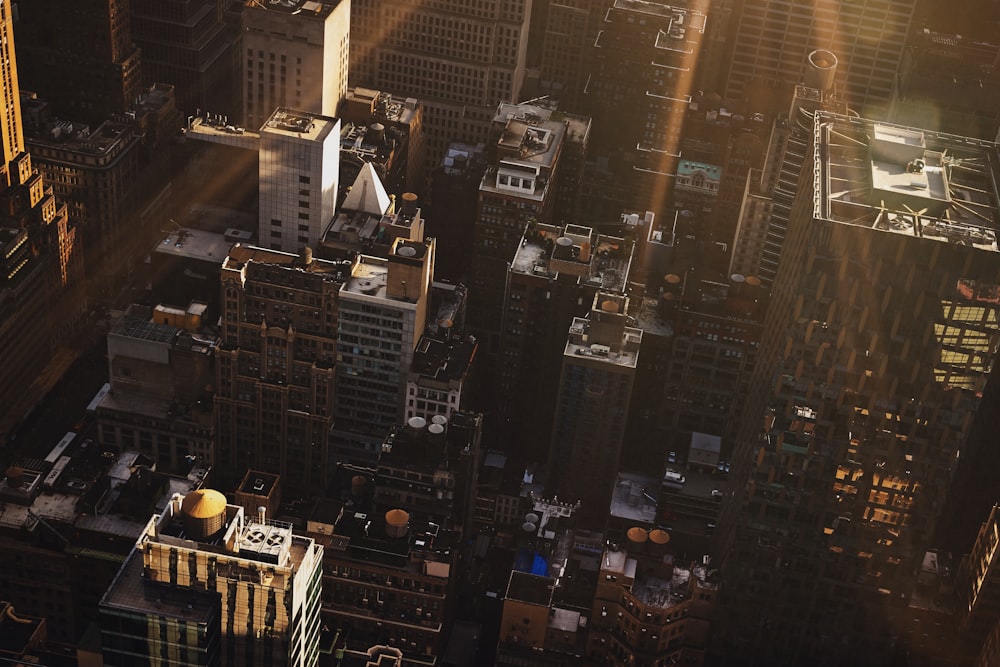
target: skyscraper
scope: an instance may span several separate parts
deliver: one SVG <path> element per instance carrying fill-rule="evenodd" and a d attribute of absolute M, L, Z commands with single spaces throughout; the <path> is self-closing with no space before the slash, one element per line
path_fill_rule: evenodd
<path fill-rule="evenodd" d="M 0 167 L 0 279 L 0 385 L 5 414 L 0 423 L 0 433 L 6 434 L 47 390 L 44 386 L 32 390 L 32 384 L 46 364 L 50 362 L 57 345 L 74 331 L 86 302 L 83 296 L 83 264 L 76 230 L 70 226 L 65 205 L 59 203 L 34 166 L 24 144 L 10 1 L 0 0 L 0 145 L 3 161 Z"/>
<path fill-rule="evenodd" d="M 224 261 L 221 276 L 222 288 L 221 345 L 217 352 L 217 391 L 214 398 L 217 440 L 217 467 L 237 480 L 251 467 L 279 473 L 286 482 L 301 488 L 325 487 L 329 432 L 334 417 L 334 366 L 337 335 L 337 292 L 350 275 L 350 264 L 313 259 L 308 251 L 301 256 L 236 244 Z"/>
<path fill-rule="evenodd" d="M 574 318 L 564 351 L 549 458 L 550 485 L 563 501 L 581 501 L 580 520 L 583 526 L 603 530 L 616 478 L 643 331 L 626 325 L 629 298 L 620 294 L 597 292 L 588 318 Z"/>
<path fill-rule="evenodd" d="M 724 573 L 733 586 L 723 586 L 721 645 L 755 664 L 885 664 L 891 627 L 887 605 L 910 598 L 916 572 L 933 538 L 960 457 L 969 456 L 971 431 L 1000 346 L 1000 258 L 996 166 L 1000 152 L 997 144 L 817 111 L 803 171 L 790 209 L 788 228 L 733 463 L 736 498 L 724 508 L 723 544 L 728 545 Z"/>
<path fill-rule="evenodd" d="M 282 0 L 275 2 L 247 0 L 243 13 L 243 52 L 243 124 L 255 130 L 279 107 L 293 107 L 310 113 L 334 116 L 347 91 L 351 11 L 351 0 Z"/>
<path fill-rule="evenodd" d="M 247 516 L 243 507 L 227 504 L 225 496 L 215 490 L 200 489 L 183 496 L 176 493 L 162 513 L 152 516 L 99 605 L 105 665 L 194 665 L 311 667 L 318 664 L 323 548 L 312 539 L 294 534 L 290 524 L 269 520 L 264 515 Z"/>
<path fill-rule="evenodd" d="M 51 101 L 59 115 L 98 124 L 106 120 L 109 115 L 127 112 L 141 92 L 143 84 L 140 51 L 133 40 L 131 0 L 38 0 L 31 2 L 15 3 L 18 13 L 16 32 L 22 85 Z"/>
<path fill-rule="evenodd" d="M 745 0 L 740 11 L 733 15 L 737 20 L 730 68 L 726 88 L 726 98 L 740 99 L 745 96 L 765 94 L 773 97 L 775 86 L 789 87 L 801 82 L 808 54 L 818 48 L 833 52 L 841 62 L 839 86 L 853 107 L 863 113 L 871 105 L 885 105 L 892 91 L 916 3 L 911 0 L 864 0 L 853 2 L 826 0 L 799 2 L 795 0 Z"/>
<path fill-rule="evenodd" d="M 260 130 L 259 167 L 259 215 L 258 237 L 260 245 L 274 249 L 296 253 L 308 246 L 315 247 L 334 215 L 338 192 L 340 144 L 340 122 L 338 118 L 282 107 L 272 110 Z"/>
<path fill-rule="evenodd" d="M 449 143 L 456 140 L 474 143 L 487 141 L 496 104 L 501 101 L 518 101 L 524 78 L 531 3 L 527 0 L 505 0 L 501 2 L 473 3 L 457 0 L 429 3 L 412 0 L 390 3 L 379 0 L 351 0 L 350 85 L 391 91 L 395 94 L 419 98 L 425 106 L 428 172 L 439 165 Z"/>
<path fill-rule="evenodd" d="M 243 61 L 237 52 L 239 36 L 224 23 L 224 5 L 232 4 L 233 0 L 184 0 L 166 3 L 155 0 L 131 0 L 131 18 L 135 41 L 142 53 L 143 80 L 147 86 L 157 83 L 169 83 L 175 87 L 178 107 L 186 114 L 193 114 L 199 108 L 217 113 L 236 114 L 240 104 L 238 69 L 233 72 L 233 64 Z"/>

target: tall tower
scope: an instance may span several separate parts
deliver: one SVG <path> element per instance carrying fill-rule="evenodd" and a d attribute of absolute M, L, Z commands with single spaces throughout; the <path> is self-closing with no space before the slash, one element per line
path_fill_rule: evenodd
<path fill-rule="evenodd" d="M 248 516 L 243 507 L 227 504 L 225 496 L 215 490 L 200 489 L 183 496 L 175 493 L 162 513 L 152 516 L 99 605 L 105 665 L 189 665 L 313 667 L 318 664 L 323 550 L 313 539 L 294 534 L 290 524 L 270 520 L 263 514 Z"/>
<path fill-rule="evenodd" d="M 723 570 L 734 586 L 722 586 L 721 645 L 760 664 L 886 664 L 893 601 L 906 602 L 914 588 L 914 575 L 930 546 L 960 458 L 977 455 L 969 439 L 1000 348 L 1000 228 L 995 170 L 1000 151 L 997 144 L 817 111 L 804 168 L 790 211 L 788 228 L 737 443 L 730 486 L 737 494 L 725 507 L 720 536 L 728 549 Z"/>
<path fill-rule="evenodd" d="M 626 326 L 628 298 L 619 294 L 597 292 L 589 318 L 574 318 L 564 351 L 549 461 L 552 488 L 563 501 L 581 501 L 580 520 L 585 527 L 603 530 L 615 483 L 642 336 L 641 330 Z"/>
<path fill-rule="evenodd" d="M 222 265 L 222 343 L 217 353 L 217 390 L 214 398 L 217 440 L 217 468 L 238 480 L 249 467 L 278 473 L 291 485 L 301 488 L 325 488 L 329 431 L 333 422 L 337 292 L 349 275 L 349 264 L 313 259 L 308 249 L 301 256 L 236 244 Z"/>
<path fill-rule="evenodd" d="M 238 34 L 225 24 L 222 0 L 184 0 L 165 3 L 158 0 L 131 0 L 135 41 L 142 52 L 143 80 L 148 87 L 157 83 L 169 83 L 175 87 L 178 108 L 186 114 L 194 114 L 198 108 L 217 113 L 236 113 L 239 108 L 239 69 L 232 66 L 241 61 L 238 52 Z"/>
<path fill-rule="evenodd" d="M 800 2 L 796 0 L 745 0 L 739 14 L 725 96 L 732 99 L 763 94 L 773 98 L 775 85 L 789 87 L 802 81 L 807 54 L 818 49 L 830 50 L 841 60 L 841 87 L 852 107 L 863 113 L 871 105 L 885 104 L 891 95 L 916 3 L 911 0 L 863 0 L 855 2 L 840 2 L 836 0 L 818 0 L 814 2 Z"/>
<path fill-rule="evenodd" d="M 294 253 L 317 245 L 323 232 L 334 216 L 339 180 L 340 122 L 338 118 L 281 107 L 273 110 L 260 130 L 258 240 L 265 247 Z"/>
<path fill-rule="evenodd" d="M 75 230 L 69 226 L 66 205 L 58 203 L 43 178 L 33 166 L 24 144 L 10 1 L 0 0 L 0 138 L 3 162 L 0 166 L 0 314 L 0 400 L 5 407 L 0 420 L 0 433 L 6 434 L 48 389 L 35 383 L 40 371 L 52 360 L 55 347 L 73 333 L 86 302 L 83 293 L 83 264 Z"/>
<path fill-rule="evenodd" d="M 112 114 L 120 114 L 129 109 L 142 90 L 141 53 L 132 39 L 131 0 L 37 0 L 17 3 L 18 12 L 17 37 L 22 85 L 51 101 L 60 115 L 98 124 Z"/>
<path fill-rule="evenodd" d="M 458 140 L 474 144 L 487 141 L 494 112 L 499 101 L 517 101 L 524 79 L 531 0 L 505 0 L 487 3 L 470 3 L 458 0 L 430 3 L 414 0 L 387 3 L 380 0 L 351 0 L 351 85 L 391 91 L 395 94 L 418 98 L 425 106 L 428 174 L 439 165 L 450 142 Z"/>
<path fill-rule="evenodd" d="M 279 107 L 289 106 L 311 113 L 335 117 L 340 103 L 346 96 L 350 34 L 351 0 L 282 0 L 278 2 L 247 0 L 243 13 L 243 117 L 245 125 L 255 130 Z"/>

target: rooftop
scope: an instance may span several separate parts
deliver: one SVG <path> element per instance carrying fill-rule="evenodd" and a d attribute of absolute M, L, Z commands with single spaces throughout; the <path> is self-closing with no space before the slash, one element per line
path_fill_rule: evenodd
<path fill-rule="evenodd" d="M 581 284 L 609 291 L 623 292 L 629 274 L 633 252 L 633 243 L 618 237 L 594 233 L 591 228 L 574 225 L 556 226 L 536 223 L 527 229 L 511 263 L 511 272 L 538 276 L 545 279 L 560 273 L 576 275 Z"/>
<path fill-rule="evenodd" d="M 296 254 L 262 248 L 250 245 L 236 244 L 231 249 L 223 264 L 225 270 L 246 272 L 250 264 L 267 265 L 276 266 L 291 270 L 297 270 L 312 275 L 319 276 L 324 280 L 332 282 L 342 282 L 349 277 L 349 264 L 318 259 L 313 259 L 307 262 L 305 257 Z"/>
<path fill-rule="evenodd" d="M 1000 226 L 1000 198 L 996 189 L 1000 183 L 1000 152 L 996 143 L 893 125 L 818 111 L 814 128 L 816 144 L 814 218 L 885 232 L 965 246 L 997 253 L 997 233 Z"/>
<path fill-rule="evenodd" d="M 201 624 L 208 624 L 213 615 L 218 614 L 215 610 L 217 594 L 193 588 L 157 585 L 145 576 L 142 554 L 133 550 L 101 600 L 101 605 L 139 613 L 152 613 L 156 615 L 183 620 L 190 623 Z"/>
<path fill-rule="evenodd" d="M 526 572 L 512 571 L 509 581 L 505 599 L 519 601 L 542 606 L 550 606 L 555 586 L 555 581 L 552 577 L 534 575 Z"/>
<path fill-rule="evenodd" d="M 259 10 L 265 10 L 295 15 L 307 19 L 324 19 L 340 5 L 340 0 L 268 0 L 264 2 L 248 2 L 247 5 Z"/>
<path fill-rule="evenodd" d="M 226 235 L 208 231 L 183 227 L 179 227 L 175 230 L 170 231 L 156 247 L 154 252 L 164 255 L 200 260 L 219 265 L 224 261 L 233 243 L 227 240 Z"/>
<path fill-rule="evenodd" d="M 657 505 L 655 496 L 659 493 L 660 482 L 658 477 L 650 477 L 636 473 L 619 472 L 612 496 L 610 514 L 615 517 L 634 522 L 640 522 L 652 525 L 656 519 Z M 647 488 L 652 489 L 651 493 L 646 491 Z"/>
<path fill-rule="evenodd" d="M 464 378 L 470 366 L 476 350 L 476 344 L 468 340 L 440 340 L 423 335 L 414 351 L 411 368 L 412 372 L 419 375 L 418 382 L 423 379 L 447 383 L 458 381 Z"/>
<path fill-rule="evenodd" d="M 323 115 L 296 110 L 285 107 L 278 107 L 261 127 L 261 135 L 273 134 L 307 141 L 320 142 L 326 139 L 332 132 L 337 131 L 339 136 L 339 119 Z"/>
<path fill-rule="evenodd" d="M 570 327 L 568 340 L 564 352 L 564 356 L 589 358 L 617 366 L 636 368 L 639 350 L 643 330 L 631 327 L 625 327 L 622 334 L 621 345 L 614 347 L 591 343 L 586 339 L 591 326 L 591 321 L 585 318 L 575 317 Z"/>

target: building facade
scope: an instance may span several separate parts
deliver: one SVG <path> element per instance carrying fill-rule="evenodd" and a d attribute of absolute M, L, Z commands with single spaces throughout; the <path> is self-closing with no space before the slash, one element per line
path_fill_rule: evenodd
<path fill-rule="evenodd" d="M 848 654 L 853 664 L 885 664 L 891 615 L 884 602 L 895 597 L 906 602 L 914 592 L 913 574 L 924 560 L 950 492 L 959 458 L 968 454 L 970 435 L 997 352 L 998 331 L 996 286 L 1000 281 L 1000 256 L 996 242 L 998 193 L 988 167 L 998 156 L 996 144 L 818 111 L 789 223 L 733 463 L 736 498 L 723 507 L 722 544 L 728 546 L 723 571 L 742 585 L 722 588 L 722 646 L 746 659 L 775 664 L 842 664 Z M 766 609 L 759 604 L 759 594 L 770 596 Z"/>
<path fill-rule="evenodd" d="M 258 238 L 261 245 L 277 250 L 297 253 L 307 246 L 315 248 L 327 226 L 334 217 L 338 191 L 340 162 L 340 120 L 333 117 L 303 112 L 287 108 L 276 108 L 261 128 L 259 150 L 259 217 Z"/>
<path fill-rule="evenodd" d="M 345 98 L 347 90 L 349 49 L 351 29 L 351 0 L 287 0 L 280 2 L 246 2 L 242 13 L 243 87 L 243 124 L 254 131 L 269 118 L 277 107 L 291 107 L 316 115 L 336 116 L 339 104 Z"/>
<path fill-rule="evenodd" d="M 916 5 L 906 0 L 867 0 L 847 4 L 828 0 L 823 2 L 804 4 L 789 0 L 746 0 L 739 9 L 725 97 L 735 99 L 774 94 L 776 88 L 787 90 L 802 82 L 808 54 L 817 49 L 833 52 L 841 63 L 838 84 L 853 108 L 863 113 L 870 107 L 884 106 L 890 98 Z"/>
<path fill-rule="evenodd" d="M 439 165 L 449 144 L 456 140 L 475 144 L 487 140 L 494 109 L 499 101 L 518 101 L 524 78 L 531 2 L 515 0 L 471 6 L 460 0 L 450 0 L 430 5 L 414 0 L 388 5 L 377 0 L 352 0 L 351 8 L 350 85 L 391 91 L 395 94 L 418 98 L 424 103 L 428 173 Z"/>
<path fill-rule="evenodd" d="M 222 267 L 222 310 L 215 401 L 218 469 L 235 483 L 250 467 L 278 473 L 287 483 L 302 488 L 325 487 L 329 433 L 334 417 L 336 348 L 338 325 L 338 291 L 350 275 L 350 265 L 237 244 L 230 252 Z"/>
<path fill-rule="evenodd" d="M 643 331 L 627 326 L 628 296 L 599 291 L 595 296 L 589 318 L 573 318 L 565 345 L 549 454 L 549 485 L 563 501 L 583 503 L 578 515 L 581 526 L 602 530 L 606 521 L 617 474 Z"/>
<path fill-rule="evenodd" d="M 323 548 L 310 538 L 294 534 L 289 524 L 245 515 L 243 507 L 226 504 L 225 497 L 215 490 L 196 490 L 185 495 L 175 494 L 164 511 L 152 517 L 102 600 L 99 614 L 106 665 L 280 665 L 308 667 L 318 665 Z"/>

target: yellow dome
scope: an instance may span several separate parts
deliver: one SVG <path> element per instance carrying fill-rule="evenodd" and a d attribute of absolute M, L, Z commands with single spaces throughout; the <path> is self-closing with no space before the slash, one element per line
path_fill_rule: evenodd
<path fill-rule="evenodd" d="M 225 496 L 217 491 L 209 489 L 201 489 L 188 493 L 184 498 L 182 504 L 182 512 L 190 518 L 203 519 L 214 517 L 224 513 L 227 503 Z"/>
<path fill-rule="evenodd" d="M 670 539 L 670 534 L 663 530 L 659 529 L 655 529 L 650 532 L 648 536 L 650 540 L 656 544 L 661 545 L 665 545 Z"/>

